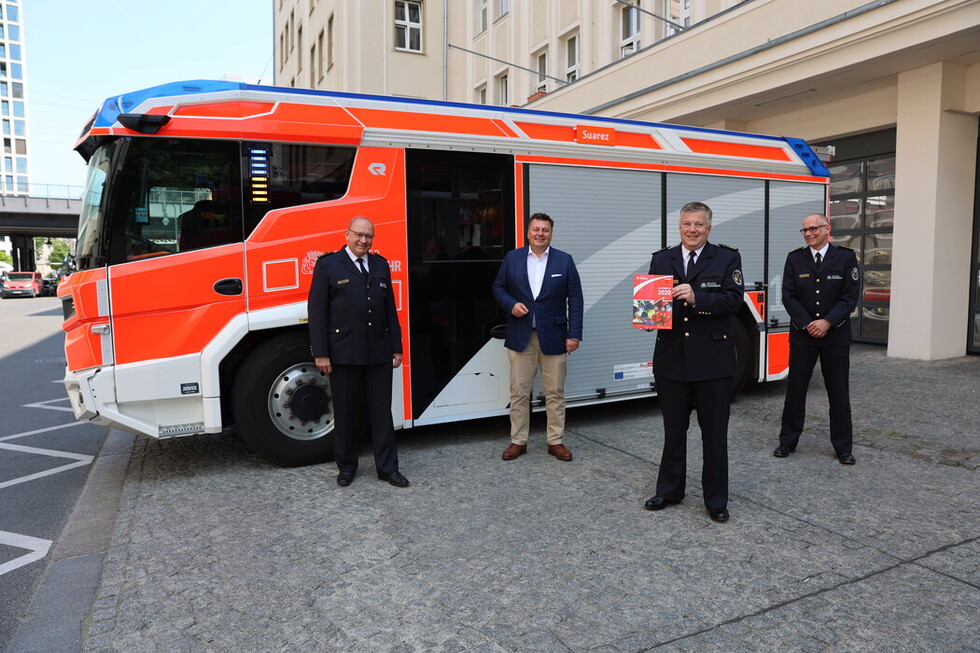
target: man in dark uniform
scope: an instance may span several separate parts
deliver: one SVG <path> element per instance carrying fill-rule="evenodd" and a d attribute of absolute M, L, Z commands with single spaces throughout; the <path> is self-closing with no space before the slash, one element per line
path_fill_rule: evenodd
<path fill-rule="evenodd" d="M 811 214 L 804 219 L 801 231 L 807 245 L 788 254 L 783 274 L 782 301 L 791 319 L 789 374 L 778 445 L 772 455 L 783 459 L 795 450 L 804 427 L 806 395 L 815 364 L 819 358 L 829 402 L 831 441 L 840 464 L 855 465 L 852 449 L 852 425 L 849 398 L 849 349 L 852 339 L 849 317 L 857 304 L 860 275 L 855 253 L 850 249 L 829 244 L 831 226 L 823 214 Z"/>
<path fill-rule="evenodd" d="M 402 359 L 401 331 L 396 312 L 388 263 L 382 256 L 368 252 L 374 240 L 374 224 L 366 218 L 358 217 L 352 220 L 346 232 L 347 245 L 344 249 L 319 257 L 315 267 L 308 302 L 308 313 L 312 353 L 318 368 L 330 376 L 336 427 L 334 451 L 339 473 L 336 480 L 340 486 L 347 486 L 352 482 L 358 465 L 357 409 L 361 400 L 366 401 L 371 429 L 377 477 L 399 487 L 409 486 L 409 481 L 400 473 L 391 410 L 393 368 L 400 366 Z"/>
<path fill-rule="evenodd" d="M 682 244 L 653 253 L 648 274 L 673 276 L 675 280 L 673 299 L 673 329 L 658 331 L 653 361 L 653 370 L 664 421 L 664 446 L 655 495 L 644 504 L 647 510 L 660 510 L 683 499 L 685 494 L 687 434 L 692 407 L 696 404 L 703 445 L 702 487 L 705 505 L 711 519 L 721 522 L 728 521 L 728 478 L 727 433 L 736 361 L 735 342 L 731 318 L 742 306 L 744 290 L 740 255 L 735 248 L 707 243 L 711 229 L 712 209 L 700 202 L 690 202 L 680 210 L 680 227 Z"/>

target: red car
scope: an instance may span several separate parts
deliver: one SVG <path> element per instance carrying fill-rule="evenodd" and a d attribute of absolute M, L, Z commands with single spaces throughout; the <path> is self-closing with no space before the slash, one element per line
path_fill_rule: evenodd
<path fill-rule="evenodd" d="M 42 295 L 43 283 L 40 272 L 24 272 L 12 271 L 5 274 L 1 297 L 5 298 L 17 296 L 29 296 L 33 298 Z"/>

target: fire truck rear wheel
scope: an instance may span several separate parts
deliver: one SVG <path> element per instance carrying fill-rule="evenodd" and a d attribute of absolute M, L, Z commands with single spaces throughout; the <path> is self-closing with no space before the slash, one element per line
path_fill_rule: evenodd
<path fill-rule="evenodd" d="M 311 359 L 308 338 L 304 332 L 279 337 L 265 343 L 247 357 L 237 371 L 234 387 L 234 414 L 238 429 L 245 443 L 260 456 L 276 465 L 293 466 L 321 463 L 333 457 L 333 432 L 335 424 L 328 375 L 320 372 Z"/>
<path fill-rule="evenodd" d="M 733 390 L 732 397 L 736 396 L 744 387 L 749 380 L 751 369 L 751 347 L 748 330 L 745 324 L 735 316 L 732 320 L 735 339 L 736 351 L 736 369 L 733 382 Z"/>

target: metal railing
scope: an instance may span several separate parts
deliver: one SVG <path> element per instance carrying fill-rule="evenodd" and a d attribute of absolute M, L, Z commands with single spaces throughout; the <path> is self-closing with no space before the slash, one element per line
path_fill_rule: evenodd
<path fill-rule="evenodd" d="M 26 190 L 23 185 L 17 185 L 11 189 L 4 188 L 0 191 L 0 195 L 8 197 L 26 197 L 59 199 L 80 200 L 85 186 L 79 185 L 40 183 L 31 183 L 26 185 Z"/>

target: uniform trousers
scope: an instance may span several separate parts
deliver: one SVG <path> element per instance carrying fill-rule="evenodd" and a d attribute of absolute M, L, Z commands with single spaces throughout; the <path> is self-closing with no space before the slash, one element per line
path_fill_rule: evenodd
<path fill-rule="evenodd" d="M 828 394 L 831 441 L 837 456 L 852 453 L 852 424 L 849 397 L 849 346 L 829 347 L 815 347 L 791 343 L 788 380 L 779 436 L 780 445 L 792 449 L 796 447 L 804 427 L 807 393 L 815 364 L 819 358 L 825 386 Z"/>
<path fill-rule="evenodd" d="M 541 370 L 543 388 L 545 392 L 547 419 L 547 443 L 550 445 L 563 443 L 565 424 L 565 409 L 564 386 L 567 368 L 567 353 L 552 355 L 542 354 L 536 332 L 532 330 L 528 346 L 521 352 L 507 349 L 510 365 L 510 400 L 511 442 L 520 445 L 526 445 L 528 440 L 530 411 L 530 397 L 537 369 Z"/>
<path fill-rule="evenodd" d="M 332 365 L 332 371 L 329 375 L 333 400 L 335 424 L 334 452 L 338 470 L 353 472 L 358 468 L 360 413 L 366 403 L 377 473 L 388 474 L 398 470 L 398 458 L 391 412 L 392 386 L 392 364 L 388 362 L 376 365 Z"/>
<path fill-rule="evenodd" d="M 656 377 L 656 385 L 664 423 L 664 446 L 657 484 L 656 495 L 671 501 L 679 501 L 685 497 L 686 477 L 687 435 L 692 407 L 696 404 L 697 418 L 701 433 L 703 448 L 702 484 L 704 503 L 708 509 L 726 508 L 728 501 L 728 469 L 727 436 L 733 381 L 732 377 L 689 382 Z"/>

